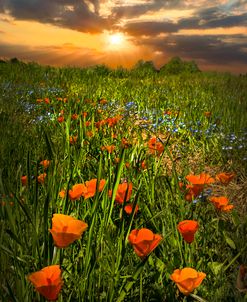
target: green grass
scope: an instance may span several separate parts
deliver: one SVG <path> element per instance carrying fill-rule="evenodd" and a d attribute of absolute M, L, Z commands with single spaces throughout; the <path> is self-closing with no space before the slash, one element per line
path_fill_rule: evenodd
<path fill-rule="evenodd" d="M 227 74 L 206 73 L 186 74 L 165 77 L 157 73 L 149 77 L 138 77 L 137 73 L 126 72 L 119 77 L 113 72 L 105 75 L 90 69 L 60 68 L 42 67 L 35 64 L 12 63 L 1 63 L 0 68 L 0 195 L 0 252 L 0 301 L 46 301 L 34 289 L 26 276 L 52 264 L 59 264 L 62 270 L 63 286 L 57 301 L 190 301 L 203 299 L 207 301 L 246 301 L 247 295 L 236 290 L 236 282 L 239 264 L 247 264 L 247 248 L 246 241 L 247 225 L 246 214 L 241 211 L 239 205 L 245 199 L 229 201 L 236 207 L 229 213 L 217 211 L 209 199 L 195 203 L 186 201 L 183 193 L 179 188 L 179 181 L 185 182 L 186 175 L 207 172 L 213 177 L 220 171 L 234 171 L 237 177 L 227 188 L 220 184 L 211 186 L 215 195 L 227 191 L 234 195 L 234 186 L 241 186 L 246 178 L 246 117 L 247 77 Z M 89 226 L 81 238 L 64 249 L 55 248 L 50 231 L 54 212 L 69 215 L 86 222 Z M 163 237 L 162 241 L 150 255 L 142 260 L 137 256 L 128 240 L 128 236 L 132 229 L 147 228 Z M 181 294 L 170 277 L 174 270 L 185 267 L 191 267 L 207 275 L 201 284 L 188 298 Z M 104 189 L 91 198 L 71 201 L 68 192 L 76 183 L 83 183 L 94 178 L 107 180 Z M 134 183 L 130 202 L 140 207 L 136 215 L 127 215 L 124 210 L 126 203 L 119 205 L 115 201 L 118 185 L 125 181 Z M 199 228 L 192 244 L 187 244 L 177 230 L 178 222 L 186 219 L 199 221 Z M 147 143 L 152 136 L 158 136 L 165 148 L 159 157 L 150 153 Z M 98 129 L 95 122 L 118 115 L 123 117 L 112 127 L 105 125 Z M 43 185 L 38 182 L 37 176 L 44 172 L 48 173 Z M 44 159 L 50 160 L 51 164 L 45 172 L 40 163 Z M 102 151 L 101 146 L 115 145 L 113 153 Z M 21 184 L 21 175 L 28 175 L 27 187 Z M 56 120 L 63 109 L 65 121 L 60 123 Z M 61 189 L 68 191 L 64 198 L 58 197 Z M 72 145 L 69 141 L 70 136 L 77 136 L 77 141 Z M 35 101 L 49 97 L 50 104 Z M 125 136 L 129 145 L 124 147 L 121 141 Z M 74 121 L 71 117 L 76 112 L 80 117 Z M 98 101 L 103 98 L 109 102 L 104 105 Z M 148 169 L 142 169 L 141 164 L 144 160 Z M 134 102 L 128 112 L 125 105 Z M 203 114 L 207 111 L 213 113 L 209 118 Z M 164 115 L 165 110 L 170 110 L 172 115 Z M 234 133 L 235 139 L 227 137 Z M 87 127 L 84 121 L 91 121 Z M 112 189 L 112 197 L 107 193 Z M 82 112 L 88 112 L 84 118 Z"/>

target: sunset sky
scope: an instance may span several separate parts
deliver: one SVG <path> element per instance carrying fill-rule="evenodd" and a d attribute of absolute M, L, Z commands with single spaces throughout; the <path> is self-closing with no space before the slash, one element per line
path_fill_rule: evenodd
<path fill-rule="evenodd" d="M 206 0 L 101 0 L 0 0 L 0 57 L 6 59 L 16 57 L 25 61 L 34 61 L 42 64 L 58 66 L 88 66 L 98 64 L 105 64 L 111 67 L 123 66 L 132 67 L 139 59 L 152 60 L 157 68 L 165 64 L 171 57 L 178 56 L 185 60 L 195 60 L 202 70 L 230 71 L 236 73 L 247 73 L 247 0 L 216 0 L 212 1 Z"/>

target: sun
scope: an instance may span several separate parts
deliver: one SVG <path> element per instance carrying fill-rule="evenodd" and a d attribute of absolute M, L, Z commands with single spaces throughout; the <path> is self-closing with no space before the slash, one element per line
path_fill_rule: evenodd
<path fill-rule="evenodd" d="M 119 46 L 123 44 L 124 42 L 124 38 L 123 34 L 119 33 L 117 33 L 109 35 L 109 43 L 113 46 Z"/>
<path fill-rule="evenodd" d="M 108 53 L 108 54 L 112 53 L 116 54 L 117 53 L 121 54 L 123 53 L 130 52 L 130 50 L 133 50 L 133 43 L 131 42 L 131 38 L 123 32 L 117 31 L 104 31 L 101 37 L 102 37 L 102 49 Z"/>

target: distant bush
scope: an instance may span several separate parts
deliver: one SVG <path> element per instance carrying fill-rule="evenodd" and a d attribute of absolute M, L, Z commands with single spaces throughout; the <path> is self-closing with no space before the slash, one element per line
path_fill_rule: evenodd
<path fill-rule="evenodd" d="M 111 74 L 115 77 L 120 78 L 124 78 L 129 76 L 129 71 L 125 68 L 121 66 L 118 66 L 116 69 L 112 70 Z"/>
<path fill-rule="evenodd" d="M 10 63 L 15 64 L 20 63 L 20 61 L 16 58 L 11 58 L 10 61 Z"/>
<path fill-rule="evenodd" d="M 99 64 L 88 68 L 86 68 L 88 74 L 92 74 L 90 73 L 96 74 L 100 76 L 106 76 L 110 74 L 111 71 L 112 70 L 105 65 L 103 64 Z"/>
<path fill-rule="evenodd" d="M 151 61 L 149 61 L 139 60 L 132 69 L 131 72 L 133 74 L 138 76 L 139 77 L 144 77 L 148 76 L 153 75 L 156 73 L 157 73 L 157 69 L 155 67 L 153 62 Z"/>
<path fill-rule="evenodd" d="M 173 57 L 169 62 L 160 68 L 160 73 L 163 74 L 170 75 L 174 75 L 184 73 L 193 73 L 200 72 L 200 70 L 197 65 L 194 61 L 184 61 L 179 57 Z"/>

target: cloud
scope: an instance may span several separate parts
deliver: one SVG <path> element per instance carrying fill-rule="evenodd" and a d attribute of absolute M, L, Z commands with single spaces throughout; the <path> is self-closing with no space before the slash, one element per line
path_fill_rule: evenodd
<path fill-rule="evenodd" d="M 179 35 L 169 35 L 171 36 L 160 38 L 146 39 L 138 42 L 140 45 L 152 48 L 154 52 L 157 52 L 167 58 L 168 57 L 179 56 L 184 59 L 193 60 L 204 63 L 221 65 L 225 65 L 237 63 L 247 67 L 247 37 L 244 35 L 235 35 L 229 36 L 225 36 L 206 35 L 202 36 L 194 35 L 189 36 Z"/>
<path fill-rule="evenodd" d="M 215 8 L 212 8 L 204 10 L 198 11 L 198 17 L 181 18 L 178 22 L 166 21 L 148 21 L 130 22 L 124 25 L 123 30 L 129 34 L 134 36 L 151 35 L 149 36 L 158 35 L 164 33 L 174 33 L 180 30 L 185 29 L 198 29 L 223 28 L 229 28 L 235 26 L 243 26 L 247 25 L 247 13 L 243 13 L 238 15 L 231 15 L 229 16 Z"/>
<path fill-rule="evenodd" d="M 161 33 L 170 33 L 178 31 L 178 26 L 174 23 L 170 22 L 147 21 L 143 22 L 137 22 L 129 23 L 124 27 L 124 31 L 128 33 L 129 35 L 138 36 L 143 36 L 141 35 L 150 36 L 157 35 Z"/>
<path fill-rule="evenodd" d="M 197 1 L 196 4 L 190 0 L 160 0 L 146 1 L 141 4 L 125 4 L 129 2 L 115 1 L 115 5 L 112 3 L 111 12 L 108 17 L 102 17 L 99 13 L 101 5 L 107 5 L 107 2 L 103 3 L 99 0 L 4 0 L 0 0 L 0 11 L 6 12 L 16 19 L 23 20 L 33 20 L 43 23 L 47 23 L 62 27 L 71 29 L 82 32 L 93 33 L 99 33 L 105 30 L 122 29 L 116 25 L 123 19 L 127 20 L 123 30 L 134 36 L 176 32 L 182 29 L 225 27 L 243 25 L 247 25 L 247 13 L 240 12 L 245 2 L 240 0 L 229 2 L 226 4 L 220 4 L 219 0 L 215 2 L 215 6 L 207 8 L 205 0 Z M 178 22 L 170 21 L 164 21 L 170 10 L 181 8 L 196 8 L 194 16 L 180 19 Z M 146 14 L 152 15 L 152 13 L 159 12 L 160 10 L 164 11 L 164 17 L 157 20 L 154 13 L 154 21 L 143 21 L 142 16 Z M 132 18 L 137 18 L 140 17 L 140 21 L 131 22 Z M 198 9 L 197 4 L 202 5 Z"/>
<path fill-rule="evenodd" d="M 156 1 L 133 5 L 118 5 L 113 8 L 112 12 L 113 16 L 115 19 L 124 18 L 135 18 L 148 12 L 153 12 L 157 11 L 162 8 L 165 7 L 175 6 L 177 2 L 178 3 L 182 1 L 179 0 L 154 0 Z"/>
<path fill-rule="evenodd" d="M 43 1 L 35 0 L 30 1 L 22 0 L 1 0 L 0 8 L 1 8 L 17 19 L 24 20 L 32 20 L 44 23 L 48 23 L 72 29 L 83 32 L 98 33 L 109 27 L 107 20 L 98 15 L 99 1 L 97 0 L 90 0 L 86 2 L 82 0 L 41 0 Z M 86 3 L 91 3 L 94 7 L 95 12 L 91 12 L 89 5 Z"/>
<path fill-rule="evenodd" d="M 213 7 L 209 8 L 203 9 L 197 11 L 196 15 L 198 15 L 196 17 L 186 18 L 181 19 L 178 23 L 179 30 L 180 29 L 193 29 L 191 28 L 204 29 L 222 27 L 226 28 L 229 27 L 237 26 L 242 25 L 247 25 L 247 13 L 237 14 L 232 14 L 231 16 L 229 11 L 222 10 L 222 8 L 218 7 Z"/>

